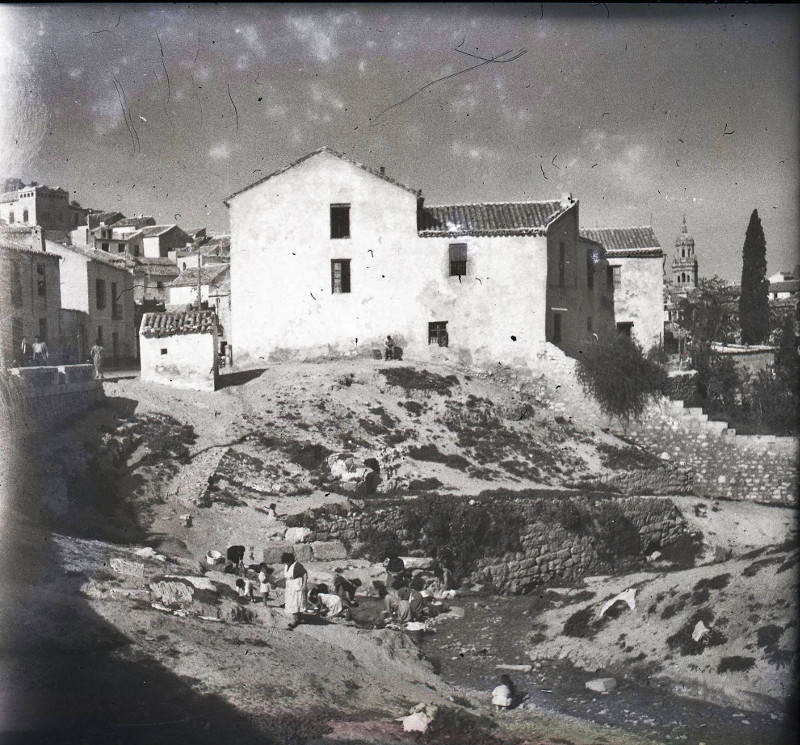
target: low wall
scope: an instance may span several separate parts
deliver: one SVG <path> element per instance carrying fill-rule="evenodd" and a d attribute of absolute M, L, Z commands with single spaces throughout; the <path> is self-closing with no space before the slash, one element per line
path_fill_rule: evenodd
<path fill-rule="evenodd" d="M 642 565 L 646 554 L 675 541 L 686 529 L 686 523 L 674 503 L 665 497 L 621 497 L 572 495 L 568 496 L 523 498 L 513 497 L 447 498 L 438 514 L 453 527 L 449 538 L 427 532 L 441 530 L 441 522 L 434 519 L 420 522 L 414 515 L 427 515 L 426 499 L 444 499 L 421 497 L 398 504 L 387 501 L 367 502 L 360 511 L 340 507 L 325 507 L 295 516 L 293 523 L 312 529 L 311 540 L 341 540 L 350 548 L 363 541 L 374 543 L 387 538 L 395 538 L 405 551 L 424 551 L 448 565 L 447 556 L 457 555 L 465 547 L 451 544 L 460 535 L 459 526 L 469 522 L 478 530 L 468 535 L 498 536 L 499 540 L 467 548 L 470 560 L 460 573 L 477 582 L 490 584 L 502 594 L 523 594 L 548 583 L 573 582 L 588 574 L 630 571 Z M 499 545 L 504 542 L 509 547 L 506 551 Z"/>
<path fill-rule="evenodd" d="M 3 425 L 16 437 L 23 437 L 56 427 L 72 417 L 83 413 L 104 402 L 105 398 L 102 381 L 94 380 L 93 365 L 62 365 L 64 366 L 12 368 L 0 372 L 3 377 L 3 391 L 0 415 Z"/>

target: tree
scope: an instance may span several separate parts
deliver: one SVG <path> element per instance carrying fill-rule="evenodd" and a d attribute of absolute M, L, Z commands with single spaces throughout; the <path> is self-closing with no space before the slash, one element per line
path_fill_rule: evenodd
<path fill-rule="evenodd" d="M 742 342 L 746 344 L 756 344 L 766 342 L 770 334 L 769 302 L 768 297 L 768 282 L 766 278 L 766 241 L 758 212 L 754 209 L 747 229 L 743 250 L 743 262 L 740 299 L 739 304 L 739 317 L 742 333 Z"/>
<path fill-rule="evenodd" d="M 731 343 L 735 341 L 738 330 L 735 315 L 735 301 L 732 287 L 716 276 L 712 279 L 700 279 L 695 290 L 685 297 L 680 297 L 678 305 L 678 325 L 688 331 L 695 344 L 705 344 L 713 342 Z"/>
<path fill-rule="evenodd" d="M 578 361 L 577 374 L 582 386 L 598 403 L 602 411 L 610 417 L 615 416 L 627 422 L 632 418 L 637 418 L 642 414 L 647 403 L 665 390 L 667 381 L 665 368 L 647 358 L 638 344 L 630 338 L 620 334 L 612 342 L 587 345 Z"/>

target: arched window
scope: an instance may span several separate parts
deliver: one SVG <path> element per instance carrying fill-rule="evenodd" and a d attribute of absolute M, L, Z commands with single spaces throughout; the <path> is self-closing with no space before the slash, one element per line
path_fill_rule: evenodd
<path fill-rule="evenodd" d="M 682 258 L 685 258 L 686 254 L 685 252 L 685 248 L 682 248 Z"/>

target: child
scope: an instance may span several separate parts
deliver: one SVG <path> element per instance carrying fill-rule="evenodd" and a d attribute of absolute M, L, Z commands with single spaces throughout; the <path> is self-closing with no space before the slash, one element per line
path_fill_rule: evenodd
<path fill-rule="evenodd" d="M 504 673 L 500 680 L 500 685 L 495 688 L 492 693 L 492 702 L 495 706 L 497 711 L 506 710 L 511 706 L 514 693 L 514 688 L 513 683 L 508 675 Z"/>
<path fill-rule="evenodd" d="M 357 607 L 359 602 L 355 600 L 355 595 L 357 588 L 361 586 L 361 580 L 357 578 L 350 580 L 346 579 L 343 575 L 343 569 L 338 568 L 334 570 L 334 591 L 342 600 L 345 605 L 349 607 Z"/>
<path fill-rule="evenodd" d="M 237 587 L 239 596 L 241 598 L 249 599 L 251 602 L 255 602 L 254 591 L 254 587 L 252 581 L 248 580 L 249 579 L 238 578 L 235 583 Z"/>
<path fill-rule="evenodd" d="M 272 588 L 271 582 L 270 582 L 272 570 L 267 567 L 265 563 L 260 563 L 258 578 L 259 584 L 259 591 L 265 602 L 271 596 Z"/>

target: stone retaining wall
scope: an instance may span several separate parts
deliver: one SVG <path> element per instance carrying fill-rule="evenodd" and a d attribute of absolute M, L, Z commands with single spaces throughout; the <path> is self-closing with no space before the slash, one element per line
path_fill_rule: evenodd
<path fill-rule="evenodd" d="M 94 380 L 93 365 L 66 365 L 47 367 L 12 368 L 1 372 L 4 376 L 4 393 L 0 407 L 0 417 L 3 425 L 17 437 L 23 437 L 54 428 L 73 416 L 83 413 L 104 402 L 105 398 L 102 381 Z"/>
<path fill-rule="evenodd" d="M 629 571 L 643 565 L 645 554 L 674 542 L 686 529 L 686 524 L 676 505 L 667 497 L 592 497 L 573 495 L 564 497 L 508 498 L 481 497 L 481 503 L 491 511 L 492 499 L 502 499 L 506 503 L 499 519 L 508 520 L 510 511 L 516 524 L 522 525 L 520 550 L 498 554 L 475 556 L 470 576 L 474 582 L 491 584 L 499 593 L 520 594 L 531 592 L 536 587 L 553 583 L 573 582 L 588 574 L 610 573 Z M 348 511 L 344 508 L 328 507 L 310 511 L 296 519 L 312 530 L 313 540 L 341 540 L 351 546 L 369 537 L 373 531 L 395 534 L 407 551 L 419 550 L 421 536 L 410 533 L 404 522 L 404 506 L 400 504 L 366 503 L 364 509 Z M 548 509 L 542 510 L 542 501 L 547 501 Z"/>

